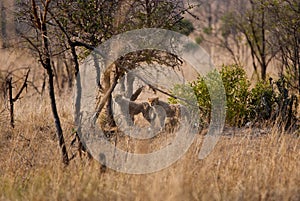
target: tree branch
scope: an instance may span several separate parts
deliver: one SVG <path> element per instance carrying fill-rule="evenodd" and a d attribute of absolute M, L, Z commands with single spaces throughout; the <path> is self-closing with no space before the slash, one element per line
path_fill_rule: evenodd
<path fill-rule="evenodd" d="M 22 86 L 19 91 L 18 94 L 11 100 L 14 102 L 18 100 L 20 96 L 23 91 L 27 86 L 27 81 L 29 76 L 30 68 L 27 72 L 25 79 Z"/>

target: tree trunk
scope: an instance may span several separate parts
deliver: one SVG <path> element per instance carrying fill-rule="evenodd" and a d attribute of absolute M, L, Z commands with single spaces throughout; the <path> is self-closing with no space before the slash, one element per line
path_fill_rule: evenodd
<path fill-rule="evenodd" d="M 49 90 L 49 94 L 51 102 L 51 107 L 53 115 L 55 121 L 56 131 L 57 136 L 61 150 L 63 162 L 66 166 L 67 165 L 69 164 L 69 160 L 67 150 L 65 144 L 63 133 L 60 120 L 57 109 L 55 94 L 54 87 L 53 72 L 51 68 L 49 69 L 47 69 L 48 78 Z"/>
<path fill-rule="evenodd" d="M 43 40 L 43 52 L 44 58 L 42 62 L 43 66 L 46 70 L 48 75 L 49 92 L 49 96 L 51 101 L 51 107 L 55 123 L 56 128 L 56 132 L 59 144 L 60 150 L 61 148 L 62 159 L 64 164 L 67 165 L 69 164 L 69 160 L 67 150 L 65 144 L 63 133 L 60 120 L 57 109 L 56 100 L 55 95 L 53 70 L 51 64 L 50 54 L 49 43 L 47 28 L 46 21 L 46 15 L 45 15 L 40 26 Z M 33 3 L 33 8 L 36 9 L 34 0 Z M 47 10 L 45 10 L 46 14 Z M 51 1 L 47 2 L 48 3 Z"/>
<path fill-rule="evenodd" d="M 9 94 L 10 111 L 10 124 L 13 129 L 14 127 L 14 102 L 12 92 L 13 87 L 12 86 L 12 77 L 10 77 L 7 82 Z"/>
<path fill-rule="evenodd" d="M 262 80 L 264 80 L 265 82 L 266 78 L 266 72 L 267 66 L 266 65 L 262 65 L 261 68 L 261 76 Z"/>
<path fill-rule="evenodd" d="M 262 80 L 264 80 L 265 82 L 266 78 L 267 63 L 266 61 L 266 37 L 265 32 L 266 34 L 265 25 L 265 13 L 264 6 L 262 6 L 262 20 L 261 18 L 262 24 L 262 31 L 261 29 L 262 33 L 261 32 L 262 36 L 262 49 L 261 53 L 262 65 L 261 64 L 262 72 L 261 71 Z"/>

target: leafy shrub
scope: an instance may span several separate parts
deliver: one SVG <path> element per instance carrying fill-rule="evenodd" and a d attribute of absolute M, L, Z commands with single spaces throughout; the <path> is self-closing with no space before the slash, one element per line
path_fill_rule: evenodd
<path fill-rule="evenodd" d="M 270 82 L 264 81 L 259 81 L 251 91 L 249 95 L 249 119 L 264 120 L 270 119 L 272 114 L 273 107 L 275 102 L 275 94 L 272 86 Z"/>
<path fill-rule="evenodd" d="M 220 91 L 218 87 L 222 84 L 222 80 L 217 78 L 221 77 L 220 76 L 217 70 L 211 72 L 205 77 L 199 77 L 198 80 L 186 85 L 175 85 L 172 90 L 172 94 L 177 98 L 170 97 L 168 102 L 174 104 L 179 103 L 189 108 L 189 111 L 192 111 L 193 115 L 196 115 L 200 117 L 200 120 L 204 120 L 208 121 L 210 117 L 211 109 L 211 96 L 215 102 L 217 107 L 219 101 L 223 101 L 218 97 L 224 97 L 224 92 Z M 208 93 L 211 92 L 211 94 Z M 199 111 L 200 108 L 200 113 Z"/>
<path fill-rule="evenodd" d="M 191 84 L 182 85 L 178 84 L 174 86 L 174 87 L 172 90 L 172 94 L 175 96 L 168 99 L 169 103 L 174 104 L 178 104 L 178 103 L 187 107 L 192 114 L 192 115 L 196 115 L 198 116 L 200 115 L 198 112 L 197 98 L 194 92 L 194 90 Z M 176 97 L 178 98 L 173 98 Z"/>
<path fill-rule="evenodd" d="M 200 118 L 204 119 L 208 119 L 211 111 L 211 101 L 209 91 L 207 86 L 205 83 L 205 79 L 202 77 L 198 77 L 197 81 L 192 82 L 191 87 L 192 85 L 196 97 L 200 112 Z"/>
<path fill-rule="evenodd" d="M 179 103 L 185 105 L 188 103 L 186 102 L 194 102 L 196 99 L 196 97 L 194 93 L 193 89 L 190 84 L 180 85 L 182 84 L 176 84 L 173 88 L 172 90 L 172 94 L 177 97 L 180 97 L 180 99 L 175 99 L 174 97 L 170 97 L 169 100 L 170 103 L 175 104 Z"/>
<path fill-rule="evenodd" d="M 241 126 L 249 121 L 253 122 L 257 121 L 262 123 L 266 120 L 277 120 L 277 124 L 285 129 L 296 128 L 297 121 L 298 98 L 289 91 L 285 81 L 282 77 L 274 83 L 270 77 L 270 81 L 259 81 L 251 90 L 249 79 L 248 81 L 244 69 L 237 65 L 230 65 L 228 66 L 223 66 L 220 72 L 226 95 L 226 121 L 229 125 L 236 126 Z M 191 82 L 188 86 L 192 88 L 198 105 L 198 111 L 200 111 L 199 118 L 204 121 L 209 121 L 211 110 L 211 95 L 216 97 L 221 96 L 222 91 L 218 91 L 220 84 L 217 78 L 219 76 L 217 71 L 213 71 L 204 77 L 199 76 L 196 81 Z M 176 85 L 171 92 L 178 97 L 183 97 L 190 101 L 193 96 L 190 90 L 187 94 L 186 86 Z M 171 98 L 168 100 L 173 103 L 178 103 L 177 99 Z M 209 82 L 210 93 L 207 86 Z M 215 101 L 219 99 L 214 98 Z"/>
<path fill-rule="evenodd" d="M 216 71 L 212 71 L 205 76 L 206 77 L 199 76 L 197 80 L 191 83 L 191 85 L 197 98 L 197 102 L 199 107 L 200 113 L 200 117 L 207 120 L 210 118 L 211 108 L 211 95 L 218 97 L 222 97 L 222 91 L 216 91 L 221 89 L 220 84 L 223 84 L 225 89 L 226 99 L 227 104 L 226 107 L 227 112 L 226 121 L 231 125 L 237 126 L 242 124 L 246 120 L 248 115 L 247 100 L 249 92 L 248 91 L 250 84 L 246 78 L 246 74 L 244 70 L 240 67 L 236 65 L 229 66 L 223 66 L 223 67 L 220 73 L 222 79 L 220 83 L 217 81 L 220 74 Z M 207 83 L 210 83 L 215 86 L 210 86 L 211 92 L 213 94 L 209 94 Z M 226 101 L 221 99 L 220 99 L 220 101 Z M 219 99 L 215 98 L 215 101 Z"/>
<path fill-rule="evenodd" d="M 239 126 L 246 123 L 248 115 L 248 100 L 250 83 L 247 79 L 246 73 L 243 68 L 237 65 L 231 65 L 229 66 L 223 66 L 221 73 L 222 78 L 226 93 L 227 109 L 227 121 L 230 125 Z"/>

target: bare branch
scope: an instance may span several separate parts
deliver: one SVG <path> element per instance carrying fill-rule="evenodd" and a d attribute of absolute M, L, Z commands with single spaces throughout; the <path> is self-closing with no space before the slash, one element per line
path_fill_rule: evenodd
<path fill-rule="evenodd" d="M 22 86 L 19 91 L 15 97 L 15 98 L 12 99 L 13 102 L 17 101 L 19 98 L 24 89 L 27 87 L 27 82 L 30 70 L 30 68 L 27 72 L 26 77 L 25 75 L 25 79 Z"/>

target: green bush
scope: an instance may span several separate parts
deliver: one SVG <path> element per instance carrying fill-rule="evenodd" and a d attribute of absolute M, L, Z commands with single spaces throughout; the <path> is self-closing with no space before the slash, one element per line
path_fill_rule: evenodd
<path fill-rule="evenodd" d="M 247 119 L 249 111 L 248 110 L 248 99 L 250 83 L 246 78 L 246 74 L 244 70 L 240 67 L 236 65 L 232 65 L 228 66 L 223 66 L 220 74 L 215 71 L 210 72 L 205 77 L 199 76 L 197 80 L 191 83 L 191 85 L 197 98 L 197 102 L 199 107 L 200 113 L 200 118 L 206 119 L 206 121 L 210 119 L 211 107 L 211 101 L 207 83 L 211 83 L 216 86 L 210 86 L 212 95 L 216 97 L 222 97 L 222 91 L 217 91 L 217 89 L 221 89 L 220 84 L 224 85 L 226 97 L 226 121 L 229 125 L 238 126 L 242 125 Z M 218 83 L 217 78 L 220 75 L 222 79 L 222 83 Z M 224 101 L 223 99 L 219 101 Z"/>
<path fill-rule="evenodd" d="M 181 85 L 182 84 L 176 84 L 173 88 L 172 90 L 172 94 L 176 97 L 180 97 L 180 99 L 175 99 L 174 97 L 170 97 L 169 100 L 169 101 L 171 104 L 175 104 L 179 103 L 185 105 L 190 102 L 190 103 L 195 101 L 196 100 L 196 96 L 195 95 L 192 86 L 191 88 L 191 84 Z"/>
<path fill-rule="evenodd" d="M 247 122 L 248 120 L 248 112 L 249 114 L 248 102 L 250 82 L 247 79 L 246 73 L 243 68 L 237 65 L 232 65 L 228 66 L 223 66 L 221 73 L 222 78 L 226 93 L 227 109 L 227 116 L 226 120 L 230 125 L 239 126 Z"/>
<path fill-rule="evenodd" d="M 172 93 L 174 97 L 171 97 L 168 99 L 169 103 L 174 104 L 178 104 L 178 103 L 187 107 L 192 114 L 193 115 L 199 116 L 200 115 L 198 111 L 197 98 L 195 95 L 194 90 L 191 84 L 182 85 L 178 84 L 177 85 L 176 84 L 172 90 Z M 176 97 L 178 98 L 173 98 Z"/>
<path fill-rule="evenodd" d="M 254 119 L 259 120 L 263 120 L 270 119 L 272 114 L 273 107 L 275 103 L 275 94 L 270 82 L 264 81 L 259 81 L 251 91 L 249 95 L 249 119 L 253 120 Z"/>
<path fill-rule="evenodd" d="M 196 82 L 195 80 L 192 84 L 193 89 L 196 96 L 197 101 L 200 111 L 201 118 L 207 120 L 209 117 L 211 109 L 211 101 L 209 91 L 206 84 L 205 85 L 205 80 L 203 77 L 199 77 Z"/>
<path fill-rule="evenodd" d="M 209 121 L 210 117 L 211 109 L 211 95 L 215 97 L 214 100 L 217 101 L 224 101 L 226 100 L 217 99 L 223 97 L 222 93 L 224 93 L 220 87 L 221 83 L 224 85 L 227 102 L 226 108 L 227 112 L 226 121 L 231 125 L 237 126 L 243 124 L 247 118 L 248 114 L 247 105 L 248 91 L 250 84 L 246 78 L 246 74 L 244 70 L 240 67 L 236 65 L 232 65 L 230 66 L 223 66 L 223 67 L 220 73 L 216 70 L 209 72 L 205 77 L 199 76 L 198 79 L 190 84 L 192 88 L 198 104 L 199 109 L 200 113 L 200 117 L 202 120 Z M 175 96 L 179 97 L 183 97 L 190 100 L 192 96 L 190 92 L 187 94 L 186 86 L 181 85 L 177 85 L 173 88 L 172 92 Z M 169 98 L 170 103 L 179 103 L 175 98 Z M 209 86 L 211 94 L 210 95 L 207 85 L 208 84 L 211 86 Z M 222 80 L 218 79 L 221 75 Z"/>
<path fill-rule="evenodd" d="M 225 101 L 215 97 L 222 97 L 220 84 L 224 85 L 226 97 L 226 123 L 232 126 L 242 126 L 249 121 L 253 122 L 263 122 L 266 120 L 277 120 L 279 126 L 283 127 L 284 129 L 297 128 L 297 121 L 298 100 L 296 96 L 291 93 L 286 85 L 286 81 L 282 78 L 279 79 L 274 83 L 270 77 L 270 81 L 260 81 L 252 88 L 250 87 L 250 83 L 246 76 L 244 69 L 237 65 L 230 65 L 226 66 L 223 66 L 219 73 L 216 70 L 209 73 L 204 77 L 203 76 L 199 76 L 196 81 L 191 82 L 189 85 L 176 85 L 171 92 L 177 97 L 182 97 L 187 100 L 197 101 L 200 121 L 209 122 L 211 111 L 211 97 L 213 96 L 215 101 Z M 168 100 L 172 103 L 182 103 L 173 97 Z M 222 80 L 218 82 L 219 75 L 221 75 Z M 210 95 L 207 85 L 209 86 L 211 94 Z M 186 89 L 192 87 L 192 91 Z"/>

